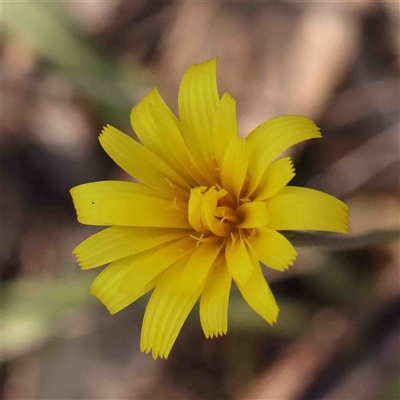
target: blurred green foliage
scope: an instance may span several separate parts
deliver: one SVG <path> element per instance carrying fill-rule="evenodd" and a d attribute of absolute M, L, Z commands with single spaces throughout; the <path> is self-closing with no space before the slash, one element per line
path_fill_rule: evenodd
<path fill-rule="evenodd" d="M 72 312 L 94 304 L 96 300 L 89 294 L 89 286 L 93 277 L 84 274 L 74 278 L 46 279 L 28 277 L 19 279 L 3 285 L 2 292 L 2 362 L 20 356 L 33 350 L 55 335 L 60 335 L 57 322 L 61 322 L 67 312 Z"/>
<path fill-rule="evenodd" d="M 83 38 L 71 22 L 69 14 L 62 10 L 60 3 L 18 2 L 3 3 L 3 21 L 5 28 L 10 30 L 39 52 L 42 56 L 63 69 L 107 79 L 118 77 L 117 63 L 103 56 L 96 52 L 94 44 L 89 42 L 87 38 Z"/>
<path fill-rule="evenodd" d="M 25 42 L 38 52 L 44 59 L 54 66 L 54 70 L 62 73 L 64 77 L 81 90 L 95 102 L 108 106 L 104 111 L 113 113 L 114 108 L 128 116 L 129 111 L 138 100 L 135 95 L 138 91 L 133 86 L 132 81 L 127 79 L 122 72 L 117 57 L 110 54 L 104 54 L 92 40 L 81 32 L 72 21 L 69 13 L 65 12 L 62 3 L 50 2 L 11 2 L 3 4 L 3 16 L 4 32 L 14 35 Z M 131 74 L 136 85 L 143 86 L 142 79 L 143 73 L 138 65 L 131 65 Z M 139 79 L 134 79 L 137 74 Z"/>
<path fill-rule="evenodd" d="M 385 388 L 383 392 L 379 397 L 379 400 L 395 400 L 400 399 L 400 374 L 398 374 L 398 375 L 389 380 L 389 382 Z"/>

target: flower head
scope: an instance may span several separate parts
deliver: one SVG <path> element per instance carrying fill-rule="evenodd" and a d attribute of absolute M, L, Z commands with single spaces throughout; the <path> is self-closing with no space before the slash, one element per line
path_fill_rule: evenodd
<path fill-rule="evenodd" d="M 141 144 L 112 126 L 105 127 L 99 137 L 100 144 L 117 165 L 142 183 L 108 181 L 89 183 L 75 187 L 71 191 L 79 222 L 91 225 L 110 226 L 79 244 L 74 252 L 83 270 L 110 263 L 95 279 L 90 290 L 114 315 L 146 293 L 154 289 L 145 312 L 141 337 L 141 350 L 166 359 L 188 314 L 199 298 L 201 326 L 207 338 L 227 334 L 227 312 L 232 279 L 248 304 L 271 325 L 276 321 L 279 309 L 262 272 L 260 262 L 281 272 L 291 266 L 297 254 L 291 243 L 278 231 L 291 230 L 318 230 L 344 233 L 348 231 L 347 206 L 336 198 L 315 190 L 287 185 L 295 174 L 290 157 L 276 159 L 283 151 L 299 142 L 321 137 L 319 130 L 310 119 L 300 116 L 282 116 L 263 123 L 242 140 L 238 134 L 235 101 L 227 92 L 219 98 L 216 79 L 216 60 L 189 67 L 184 75 L 179 90 L 179 119 L 174 115 L 155 88 L 134 107 L 130 115 L 133 128 L 140 140 Z"/>

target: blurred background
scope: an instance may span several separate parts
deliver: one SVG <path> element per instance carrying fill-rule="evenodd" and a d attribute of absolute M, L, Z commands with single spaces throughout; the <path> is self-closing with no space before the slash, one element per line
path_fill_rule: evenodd
<path fill-rule="evenodd" d="M 3 399 L 160 399 L 387 400 L 399 399 L 400 374 L 399 171 L 400 148 L 399 35 L 400 3 L 391 1 L 324 2 L 116 1 L 2 2 L 1 91 L 2 98 L 1 179 L 2 344 L 1 387 Z M 129 110 L 155 84 L 176 112 L 178 84 L 185 69 L 191 64 L 217 57 L 220 94 L 228 90 L 237 100 L 241 136 L 269 118 L 284 114 L 302 114 L 314 119 L 322 129 L 324 140 L 298 145 L 292 153 L 298 174 L 292 183 L 323 190 L 349 203 L 352 240 L 315 247 L 301 247 L 296 265 L 284 273 L 265 271 L 281 309 L 279 321 L 273 328 L 256 315 L 234 291 L 231 298 L 228 336 L 207 341 L 201 330 L 197 310 L 189 317 L 167 362 L 139 353 L 139 339 L 142 316 L 148 296 L 112 317 L 89 292 L 89 285 L 100 270 L 81 272 L 70 251 L 97 229 L 77 224 L 68 189 L 91 180 L 128 179 L 101 150 L 96 137 L 107 122 L 133 135 L 129 122 Z"/>

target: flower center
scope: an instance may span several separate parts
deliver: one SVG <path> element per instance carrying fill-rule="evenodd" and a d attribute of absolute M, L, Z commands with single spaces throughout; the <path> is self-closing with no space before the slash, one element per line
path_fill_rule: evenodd
<path fill-rule="evenodd" d="M 189 222 L 194 230 L 202 234 L 212 234 L 221 237 L 227 237 L 234 231 L 238 229 L 250 229 L 266 225 L 268 221 L 268 217 L 265 203 L 246 199 L 244 204 L 238 205 L 239 202 L 225 190 L 216 185 L 209 188 L 205 187 L 197 187 L 191 190 L 189 202 L 188 213 Z"/>

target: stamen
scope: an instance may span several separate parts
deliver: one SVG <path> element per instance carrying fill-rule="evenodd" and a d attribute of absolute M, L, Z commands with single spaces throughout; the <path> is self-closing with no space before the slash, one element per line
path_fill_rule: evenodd
<path fill-rule="evenodd" d="M 251 202 L 251 199 L 247 198 L 241 198 L 239 201 L 243 203 L 246 203 Z"/>
<path fill-rule="evenodd" d="M 218 200 L 224 197 L 229 193 L 224 189 L 217 183 L 216 182 L 215 186 L 217 190 L 217 198 Z"/>
<path fill-rule="evenodd" d="M 173 183 L 167 178 L 166 177 L 164 178 L 170 187 L 174 189 L 175 187 Z"/>
<path fill-rule="evenodd" d="M 248 239 L 252 239 L 256 234 L 256 229 L 254 228 L 249 229 L 248 230 L 250 233 Z"/>
<path fill-rule="evenodd" d="M 232 238 L 231 248 L 233 249 L 234 244 L 236 243 L 236 239 L 233 232 L 231 232 L 231 240 Z"/>
<path fill-rule="evenodd" d="M 173 208 L 171 209 L 175 209 L 179 211 L 180 210 L 178 204 L 177 205 L 178 197 L 175 197 L 173 200 L 173 205 L 171 205 L 166 208 L 167 210 Z"/>
<path fill-rule="evenodd" d="M 222 209 L 222 217 L 220 221 L 219 220 L 219 225 L 221 226 L 223 222 L 227 219 L 226 216 L 226 214 L 225 209 Z"/>
<path fill-rule="evenodd" d="M 190 233 L 190 237 L 191 237 L 196 240 L 197 240 L 196 247 L 197 247 L 207 239 L 204 239 L 205 234 L 202 234 L 199 238 L 191 234 Z"/>

